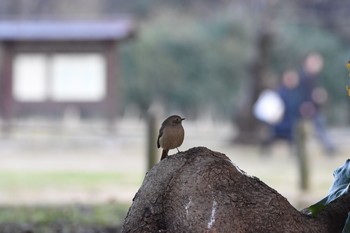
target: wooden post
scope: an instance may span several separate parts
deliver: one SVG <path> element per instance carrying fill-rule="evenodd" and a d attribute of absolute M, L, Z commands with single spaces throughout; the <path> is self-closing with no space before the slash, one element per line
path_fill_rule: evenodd
<path fill-rule="evenodd" d="M 159 158 L 158 157 L 156 140 L 157 142 L 157 122 L 155 114 L 150 111 L 148 115 L 147 124 L 148 129 L 147 134 L 147 171 L 149 171 L 157 162 Z"/>
<path fill-rule="evenodd" d="M 3 119 L 1 130 L 2 136 L 9 137 L 11 133 L 12 126 L 13 108 L 12 85 L 12 77 L 13 73 L 12 69 L 13 57 L 14 55 L 12 43 L 1 43 L 1 60 L 0 79 L 1 82 L 0 87 L 1 98 L 0 103 L 0 113 Z"/>
<path fill-rule="evenodd" d="M 309 179 L 309 173 L 310 169 L 309 165 L 308 160 L 306 145 L 307 135 L 305 126 L 305 122 L 304 120 L 300 120 L 296 125 L 295 134 L 295 140 L 296 154 L 298 166 L 299 174 L 299 183 L 301 190 L 305 191 L 309 189 L 310 184 Z"/>
<path fill-rule="evenodd" d="M 120 84 L 120 80 L 119 74 L 117 70 L 118 62 L 118 56 L 117 45 L 118 45 L 116 41 L 112 41 L 106 44 L 107 49 L 104 55 L 106 59 L 107 66 L 106 92 L 106 97 L 105 110 L 107 117 L 107 127 L 109 132 L 114 132 L 115 128 L 114 129 L 114 124 L 118 113 L 119 103 L 119 99 L 121 95 L 119 92 L 123 90 L 117 85 Z"/>

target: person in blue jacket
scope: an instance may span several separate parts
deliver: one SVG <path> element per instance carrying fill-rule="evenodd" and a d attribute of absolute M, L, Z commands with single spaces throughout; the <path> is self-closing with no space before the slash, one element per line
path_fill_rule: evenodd
<path fill-rule="evenodd" d="M 294 132 L 295 126 L 300 117 L 299 111 L 299 107 L 301 102 L 300 90 L 299 86 L 300 82 L 299 77 L 297 72 L 293 70 L 288 70 L 283 73 L 281 83 L 277 90 L 277 92 L 280 96 L 284 104 L 284 113 L 282 117 L 281 121 L 272 127 L 272 135 L 274 139 L 284 139 L 291 143 L 293 142 Z"/>

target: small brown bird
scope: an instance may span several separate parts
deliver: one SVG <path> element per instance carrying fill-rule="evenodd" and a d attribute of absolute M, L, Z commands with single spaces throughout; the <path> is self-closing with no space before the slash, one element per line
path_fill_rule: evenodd
<path fill-rule="evenodd" d="M 178 147 L 183 143 L 184 137 L 184 129 L 181 123 L 186 118 L 181 118 L 181 117 L 177 115 L 173 115 L 164 120 L 164 121 L 161 126 L 158 137 L 157 142 L 157 146 L 158 148 L 162 147 L 163 149 L 161 159 L 162 160 L 167 157 L 168 153 L 169 150 L 175 148 L 179 151 L 177 147 Z"/>

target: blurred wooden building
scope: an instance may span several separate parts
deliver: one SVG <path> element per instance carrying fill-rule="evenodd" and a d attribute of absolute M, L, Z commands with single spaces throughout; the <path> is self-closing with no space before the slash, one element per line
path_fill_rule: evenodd
<path fill-rule="evenodd" d="M 52 117 L 62 116 L 63 112 L 70 107 L 77 108 L 83 117 L 98 116 L 112 121 L 116 116 L 119 102 L 120 82 L 118 51 L 118 44 L 134 36 L 135 28 L 131 19 L 118 19 L 116 20 L 94 21 L 0 21 L 0 113 L 4 122 L 9 122 L 13 119 L 38 115 Z"/>

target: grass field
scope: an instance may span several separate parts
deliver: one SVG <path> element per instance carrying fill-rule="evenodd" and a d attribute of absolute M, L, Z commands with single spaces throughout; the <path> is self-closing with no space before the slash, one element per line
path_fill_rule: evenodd
<path fill-rule="evenodd" d="M 112 186 L 116 185 L 125 186 L 138 186 L 141 182 L 143 177 L 141 173 L 135 174 L 106 171 L 107 172 L 99 171 L 0 171 L 0 187 L 4 190 L 19 190 L 23 189 L 32 190 L 38 190 L 53 186 L 58 189 L 67 189 L 71 188 L 84 189 L 95 189 L 104 186 Z"/>
<path fill-rule="evenodd" d="M 17 222 L 37 225 L 53 224 L 57 222 L 68 222 L 83 225 L 92 225 L 103 226 L 108 225 L 112 226 L 121 224 L 129 206 L 128 204 L 114 203 L 106 203 L 108 204 L 90 205 L 83 205 L 75 204 L 56 206 L 46 206 L 42 205 L 36 206 L 0 206 L 0 223 L 6 223 Z"/>
<path fill-rule="evenodd" d="M 138 175 L 131 176 L 127 174 L 115 172 L 104 172 L 54 171 L 50 172 L 44 171 L 0 171 L 0 184 L 1 190 L 6 190 L 7 194 L 13 194 L 23 200 L 34 200 L 32 204 L 16 203 L 15 197 L 7 198 L 12 200 L 11 206 L 6 204 L 0 206 L 0 233 L 27 233 L 31 232 L 40 233 L 51 233 L 65 232 L 70 233 L 77 232 L 118 232 L 126 215 L 130 203 L 116 200 L 113 193 L 119 191 L 115 189 L 117 183 L 120 189 L 138 186 L 142 180 L 142 176 Z M 95 204 L 89 204 L 85 201 L 79 204 L 82 200 L 93 200 L 96 193 L 110 193 L 110 198 L 106 197 L 101 201 L 97 194 Z M 42 195 L 53 195 L 54 200 L 50 200 L 52 204 L 47 204 L 41 203 L 36 197 Z M 72 196 L 72 194 L 76 194 L 76 201 L 72 203 L 72 199 L 63 205 L 65 197 L 60 200 L 60 195 L 65 195 Z M 47 194 L 49 189 L 51 194 Z M 80 194 L 84 194 L 83 199 Z M 110 199 L 106 203 L 106 199 Z"/>
<path fill-rule="evenodd" d="M 14 196 L 11 204 L 4 204 L 0 206 L 0 233 L 24 233 L 33 232 L 37 233 L 76 232 L 118 232 L 126 215 L 131 202 L 117 201 L 113 193 L 118 191 L 116 187 L 122 189 L 139 186 L 143 178 L 141 174 L 136 174 L 132 175 L 120 172 L 84 171 L 0 171 L 0 186 L 2 191 L 0 195 L 6 190 L 6 193 L 15 195 L 23 200 L 33 199 L 35 204 L 25 203 L 16 203 Z M 51 200 L 51 204 L 40 203 L 36 196 L 46 195 L 48 189 L 55 200 Z M 60 196 L 71 195 L 76 195 L 76 201 L 65 201 L 64 198 L 60 199 Z M 98 197 L 98 193 L 109 193 L 110 197 L 103 198 L 102 202 Z M 85 199 L 92 200 L 90 205 Z M 94 203 L 94 195 L 96 195 L 96 203 Z M 82 199 L 80 194 L 85 194 Z"/>
<path fill-rule="evenodd" d="M 109 204 L 91 205 L 81 205 L 41 206 L 4 206 L 0 207 L 0 232 L 5 233 L 27 233 L 31 232 L 40 233 L 52 233 L 65 232 L 69 233 L 104 232 L 119 232 L 126 213 L 129 206 L 127 204 L 107 203 Z"/>

